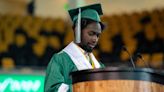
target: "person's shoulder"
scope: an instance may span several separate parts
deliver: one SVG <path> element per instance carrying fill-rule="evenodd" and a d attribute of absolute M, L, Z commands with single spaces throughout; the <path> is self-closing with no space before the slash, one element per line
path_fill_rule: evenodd
<path fill-rule="evenodd" d="M 54 60 L 61 60 L 61 59 L 69 57 L 67 53 L 63 51 L 61 51 L 59 52 L 54 54 L 51 59 Z"/>
<path fill-rule="evenodd" d="M 67 55 L 64 51 L 60 51 L 60 52 L 54 54 L 53 57 L 62 57 Z"/>
<path fill-rule="evenodd" d="M 51 59 L 51 63 L 61 65 L 59 66 L 64 66 L 62 65 L 67 66 L 69 65 L 69 66 L 73 65 L 73 62 L 70 61 L 72 61 L 68 54 L 66 52 L 62 51 L 59 52 L 54 54 L 52 58 Z"/>

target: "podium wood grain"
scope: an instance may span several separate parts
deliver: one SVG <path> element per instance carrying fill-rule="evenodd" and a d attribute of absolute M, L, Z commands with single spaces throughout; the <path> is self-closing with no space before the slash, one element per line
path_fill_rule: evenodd
<path fill-rule="evenodd" d="M 96 81 L 88 81 L 76 83 L 73 86 L 73 92 L 164 92 L 164 85 L 152 82 L 144 81 L 126 80 L 100 80 Z"/>

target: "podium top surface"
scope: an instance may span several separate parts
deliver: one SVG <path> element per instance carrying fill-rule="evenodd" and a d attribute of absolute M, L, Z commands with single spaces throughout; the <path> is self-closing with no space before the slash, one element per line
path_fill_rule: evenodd
<path fill-rule="evenodd" d="M 108 68 L 94 69 L 84 70 L 73 72 L 71 73 L 73 82 L 73 84 L 79 82 L 89 81 L 104 80 L 137 80 L 153 82 L 158 83 L 164 85 L 164 72 L 162 71 L 152 69 L 148 68 L 126 68 L 110 67 L 106 67 Z"/>

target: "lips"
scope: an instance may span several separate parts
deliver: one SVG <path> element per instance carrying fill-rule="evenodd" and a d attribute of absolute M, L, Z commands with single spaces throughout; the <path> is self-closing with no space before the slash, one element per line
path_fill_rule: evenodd
<path fill-rule="evenodd" d="M 93 44 L 89 43 L 88 45 L 92 48 L 96 47 L 95 46 L 95 44 Z"/>

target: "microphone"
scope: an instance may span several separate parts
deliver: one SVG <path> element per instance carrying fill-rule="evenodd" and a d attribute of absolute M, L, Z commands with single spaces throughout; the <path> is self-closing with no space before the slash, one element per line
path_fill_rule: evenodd
<path fill-rule="evenodd" d="M 127 52 L 130 58 L 130 60 L 134 69 L 136 68 L 135 63 L 134 65 L 134 61 L 131 55 L 128 50 L 124 45 L 122 48 L 125 52 Z"/>
<path fill-rule="evenodd" d="M 146 63 L 144 59 L 140 53 L 137 53 L 137 58 L 139 58 L 144 62 L 144 66 L 145 65 L 149 68 L 150 68 L 148 64 L 149 63 Z"/>

